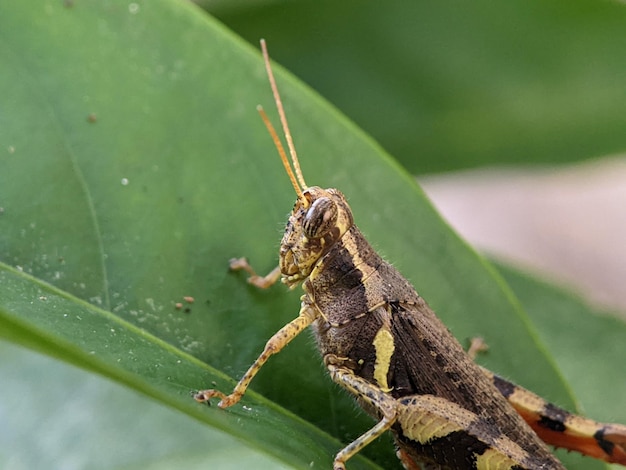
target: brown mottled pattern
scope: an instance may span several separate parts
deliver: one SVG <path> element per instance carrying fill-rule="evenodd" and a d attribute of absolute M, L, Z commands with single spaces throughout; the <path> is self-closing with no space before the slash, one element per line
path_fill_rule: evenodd
<path fill-rule="evenodd" d="M 239 402 L 254 377 L 271 356 L 279 352 L 306 328 L 312 326 L 329 373 L 334 381 L 348 390 L 378 423 L 337 453 L 334 460 L 334 470 L 344 470 L 347 461 L 388 429 L 395 433 L 398 455 L 407 470 L 515 470 L 564 469 L 539 439 L 545 429 L 558 439 L 571 429 L 583 429 L 584 438 L 594 429 L 592 450 L 602 450 L 601 459 L 609 453 L 612 461 L 626 463 L 626 427 L 612 424 L 601 426 L 548 405 L 541 407 L 543 415 L 537 420 L 537 400 L 478 368 L 410 284 L 396 270 L 377 255 L 353 223 L 352 213 L 343 195 L 338 190 L 309 187 L 304 181 L 270 63 L 265 41 L 261 40 L 264 61 L 291 157 L 289 161 L 280 139 L 265 112 L 259 107 L 259 112 L 274 142 L 297 196 L 281 242 L 279 266 L 265 276 L 259 276 L 244 258 L 231 260 L 231 269 L 242 269 L 250 274 L 248 281 L 257 287 L 267 288 L 279 279 L 291 289 L 302 283 L 305 291 L 299 315 L 275 333 L 229 395 L 217 389 L 199 390 L 193 397 L 200 402 L 209 402 L 214 396 L 220 399 L 218 406 L 225 408 Z M 528 427 L 521 416 L 533 425 L 539 436 Z M 515 405 L 518 396 L 517 408 L 512 408 L 507 398 Z M 519 404 L 525 399 L 525 408 Z"/>
<path fill-rule="evenodd" d="M 393 397 L 400 398 L 416 395 L 431 395 L 442 398 L 476 416 L 479 423 L 472 434 L 463 429 L 424 443 L 418 443 L 402 433 L 398 426 L 394 427 L 399 445 L 406 447 L 408 455 L 415 454 L 445 465 L 450 462 L 450 468 L 475 468 L 476 459 L 490 447 L 506 455 L 520 455 L 518 451 L 512 452 L 510 448 L 520 449 L 525 456 L 519 464 L 528 469 L 563 469 L 561 465 L 488 379 L 467 355 L 461 346 L 404 277 L 374 251 L 356 226 L 352 225 L 332 246 L 325 247 L 324 254 L 315 264 L 304 284 L 308 302 L 319 310 L 320 316 L 313 325 L 322 355 L 330 354 L 347 359 L 345 365 L 375 386 L 379 385 L 374 378 L 376 355 L 373 340 L 383 324 L 390 324 L 395 344 L 395 352 L 391 358 L 387 380 Z M 332 196 L 337 198 L 340 211 L 349 209 L 342 196 L 336 189 Z M 353 220 L 350 213 L 342 220 Z"/>

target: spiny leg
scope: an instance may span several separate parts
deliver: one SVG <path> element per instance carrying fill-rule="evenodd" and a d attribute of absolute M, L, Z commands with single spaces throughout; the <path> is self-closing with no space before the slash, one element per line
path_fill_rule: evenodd
<path fill-rule="evenodd" d="M 544 442 L 558 448 L 563 448 L 612 463 L 626 465 L 626 426 L 612 423 L 600 423 L 584 417 L 572 414 L 561 408 L 549 403 L 542 398 L 530 391 L 496 375 L 487 369 L 481 367 L 482 372 L 488 377 L 523 419 L 528 423 Z M 479 354 L 487 350 L 488 346 L 482 338 L 472 338 L 468 353 L 473 360 Z"/>
<path fill-rule="evenodd" d="M 332 379 L 361 400 L 379 411 L 382 416 L 381 420 L 374 426 L 340 451 L 334 458 L 333 470 L 345 470 L 345 463 L 370 443 L 379 437 L 396 422 L 396 400 L 371 383 L 355 375 L 350 369 L 340 366 L 341 360 L 332 355 L 327 355 L 324 359 Z"/>
<path fill-rule="evenodd" d="M 473 337 L 470 341 L 470 345 L 467 351 L 468 356 L 474 361 L 478 355 L 485 352 L 489 350 L 489 347 L 482 337 Z"/>
<path fill-rule="evenodd" d="M 246 258 L 234 258 L 229 261 L 230 269 L 234 271 L 243 270 L 249 274 L 248 283 L 256 286 L 256 287 L 265 289 L 277 282 L 281 275 L 280 266 L 277 266 L 265 276 L 258 275 L 248 262 Z"/>
<path fill-rule="evenodd" d="M 626 464 L 626 426 L 612 423 L 601 423 L 569 412 L 548 402 L 539 396 L 528 390 L 506 380 L 481 367 L 482 372 L 491 379 L 496 387 L 524 420 L 528 423 L 544 442 L 555 447 L 563 448 L 612 463 Z"/>
<path fill-rule="evenodd" d="M 245 393 L 251 381 L 268 359 L 272 355 L 277 353 L 281 350 L 293 339 L 313 322 L 317 317 L 317 311 L 309 305 L 303 305 L 300 311 L 299 316 L 287 324 L 271 337 L 267 343 L 263 351 L 240 380 L 229 396 L 220 391 L 212 389 L 197 392 L 193 397 L 199 402 L 207 402 L 214 397 L 218 397 L 222 400 L 217 404 L 221 408 L 227 408 L 237 403 Z"/>

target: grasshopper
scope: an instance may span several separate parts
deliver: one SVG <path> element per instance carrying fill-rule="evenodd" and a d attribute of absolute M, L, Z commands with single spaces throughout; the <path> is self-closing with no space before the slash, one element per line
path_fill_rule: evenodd
<path fill-rule="evenodd" d="M 346 462 L 371 442 L 389 430 L 394 436 L 398 457 L 407 469 L 555 470 L 564 468 L 545 443 L 578 451 L 611 462 L 626 464 L 626 426 L 598 423 L 569 413 L 478 366 L 410 284 L 396 269 L 377 254 L 354 223 L 350 207 L 341 191 L 306 185 L 304 180 L 271 67 L 266 46 L 262 39 L 261 46 L 266 68 L 291 158 L 290 163 L 280 139 L 262 108 L 258 109 L 279 153 L 297 196 L 282 239 L 278 266 L 266 276 L 258 276 L 244 258 L 231 261 L 231 269 L 243 269 L 250 274 L 248 281 L 259 288 L 269 287 L 279 279 L 291 289 L 303 284 L 300 314 L 271 337 L 260 355 L 229 394 L 214 389 L 197 392 L 194 399 L 202 403 L 218 396 L 221 409 L 238 403 L 262 365 L 310 325 L 313 330 L 324 362 L 332 379 L 355 397 L 357 401 L 378 423 L 338 452 L 334 459 L 334 470 L 345 469 Z"/>

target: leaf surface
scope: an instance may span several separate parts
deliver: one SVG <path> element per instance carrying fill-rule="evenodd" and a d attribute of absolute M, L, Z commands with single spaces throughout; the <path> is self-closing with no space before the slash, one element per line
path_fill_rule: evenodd
<path fill-rule="evenodd" d="M 278 285 L 262 292 L 247 285 L 241 275 L 227 272 L 228 258 L 246 255 L 261 273 L 275 267 L 281 227 L 295 197 L 255 108 L 259 102 L 269 111 L 274 107 L 259 54 L 215 21 L 188 3 L 155 0 L 148 2 L 42 2 L 38 7 L 17 3 L 0 7 L 0 85 L 7 95 L 0 120 L 0 336 L 108 377 L 235 437 L 293 468 L 328 467 L 336 450 L 372 425 L 368 418 L 357 414 L 350 398 L 329 383 L 311 340 L 301 337 L 273 359 L 254 380 L 251 391 L 239 405 L 227 411 L 197 405 L 188 394 L 193 390 L 215 386 L 228 391 L 274 332 L 298 313 L 298 295 Z M 277 65 L 275 69 L 307 182 L 341 189 L 348 197 L 358 223 L 375 247 L 396 264 L 461 340 L 481 334 L 496 353 L 484 359 L 490 367 L 566 405 L 575 403 L 523 311 L 493 269 L 462 242 L 436 214 L 416 184 L 377 145 L 320 98 Z M 388 438 L 367 448 L 365 453 L 385 467 L 397 464 Z M 373 468 L 374 464 L 362 458 L 351 461 L 352 468 Z M 220 443 L 207 442 L 206 455 L 221 453 Z M 127 398 L 119 398 L 121 409 L 128 409 Z M 103 412 L 116 403 L 102 403 Z"/>

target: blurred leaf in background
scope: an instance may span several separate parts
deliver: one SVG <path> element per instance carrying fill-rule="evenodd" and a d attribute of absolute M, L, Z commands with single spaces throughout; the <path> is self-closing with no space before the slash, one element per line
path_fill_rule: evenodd
<path fill-rule="evenodd" d="M 487 0 L 434 2 L 393 0 L 382 3 L 374 0 L 334 2 L 333 0 L 289 2 L 199 2 L 239 34 L 254 44 L 261 36 L 269 40 L 274 57 L 336 105 L 377 140 L 412 173 L 444 171 L 490 164 L 529 164 L 564 163 L 623 151 L 626 147 L 626 98 L 624 86 L 626 64 L 624 60 L 626 11 L 621 2 L 577 0 L 491 2 Z"/>

